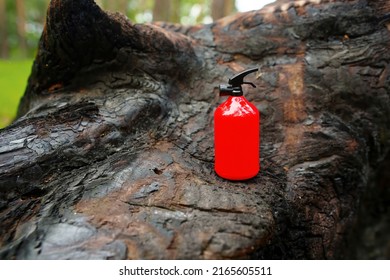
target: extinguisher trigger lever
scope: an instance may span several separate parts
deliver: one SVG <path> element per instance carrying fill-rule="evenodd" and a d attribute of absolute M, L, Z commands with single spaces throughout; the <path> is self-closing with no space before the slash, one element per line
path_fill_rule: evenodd
<path fill-rule="evenodd" d="M 247 84 L 253 86 L 251 87 L 256 88 L 255 84 L 254 84 L 251 82 L 243 82 L 243 84 Z"/>

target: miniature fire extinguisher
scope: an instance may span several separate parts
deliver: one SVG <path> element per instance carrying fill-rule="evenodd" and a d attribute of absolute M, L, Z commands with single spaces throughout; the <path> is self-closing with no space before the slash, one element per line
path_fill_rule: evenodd
<path fill-rule="evenodd" d="M 249 74 L 258 71 L 258 67 L 241 72 L 229 79 L 229 85 L 219 85 L 220 96 L 229 96 L 227 100 L 217 107 L 214 113 L 214 138 L 215 160 L 215 171 L 220 177 L 231 180 L 244 180 L 249 179 L 257 175 L 260 168 L 259 157 L 260 149 L 260 114 L 256 107 L 243 96 L 242 84 L 247 84 L 256 87 L 253 83 L 248 82 L 244 82 L 244 77 Z"/>

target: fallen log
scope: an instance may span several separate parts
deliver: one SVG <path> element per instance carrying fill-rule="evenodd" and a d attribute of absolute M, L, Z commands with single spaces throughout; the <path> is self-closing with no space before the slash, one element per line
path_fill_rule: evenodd
<path fill-rule="evenodd" d="M 389 239 L 384 237 L 370 243 L 368 232 L 385 236 L 389 229 L 388 208 L 389 191 L 386 184 L 390 137 L 389 74 L 389 1 L 280 1 L 257 11 L 236 14 L 211 24 L 187 27 L 165 23 L 133 24 L 120 14 L 103 12 L 92 0 L 52 0 L 27 89 L 20 104 L 18 118 L 12 125 L 0 131 L 0 255 L 2 259 L 231 259 L 246 258 L 296 259 L 386 258 L 390 256 Z M 261 77 L 250 79 L 258 88 L 246 88 L 247 98 L 256 105 L 261 114 L 261 172 L 249 181 L 233 182 L 221 179 L 213 171 L 213 111 L 220 102 L 217 86 L 235 73 L 251 67 L 260 67 Z"/>

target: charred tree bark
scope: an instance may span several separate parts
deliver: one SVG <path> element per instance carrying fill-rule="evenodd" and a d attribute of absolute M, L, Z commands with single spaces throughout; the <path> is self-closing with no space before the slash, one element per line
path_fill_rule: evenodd
<path fill-rule="evenodd" d="M 2 258 L 37 259 L 111 259 L 139 259 L 279 258 L 302 259 L 389 257 L 389 251 L 383 250 L 375 255 L 366 253 L 379 244 L 367 242 L 367 230 L 375 228 L 377 234 L 388 233 L 389 192 L 384 169 L 388 164 L 390 114 L 389 93 L 389 19 L 390 5 L 388 1 L 314 1 L 280 2 L 260 10 L 225 18 L 211 25 L 188 27 L 167 24 L 153 25 L 132 24 L 119 14 L 106 14 L 93 1 L 52 0 L 49 8 L 47 22 L 26 91 L 20 106 L 18 119 L 9 127 L 0 131 L 0 254 Z M 218 178 L 213 171 L 213 109 L 218 105 L 217 86 L 239 70 L 258 66 L 263 74 L 255 81 L 257 89 L 247 88 L 247 96 L 261 111 L 261 171 L 256 178 L 244 182 L 231 182 Z M 379 246 L 388 246 L 389 238 L 382 238 L 380 242 Z"/>

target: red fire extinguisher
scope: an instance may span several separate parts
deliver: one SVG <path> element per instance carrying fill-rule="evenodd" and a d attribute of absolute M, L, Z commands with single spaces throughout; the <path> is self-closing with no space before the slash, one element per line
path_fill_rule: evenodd
<path fill-rule="evenodd" d="M 259 159 L 260 145 L 260 114 L 256 107 L 243 96 L 242 84 L 248 84 L 257 87 L 252 83 L 248 82 L 244 82 L 244 77 L 249 74 L 258 71 L 258 67 L 241 72 L 229 79 L 229 85 L 219 85 L 220 96 L 229 96 L 227 100 L 220 105 L 216 110 L 214 114 L 214 138 L 215 160 L 215 171 L 220 177 L 231 180 L 244 180 L 252 178 L 258 174 L 260 167 Z"/>

